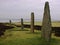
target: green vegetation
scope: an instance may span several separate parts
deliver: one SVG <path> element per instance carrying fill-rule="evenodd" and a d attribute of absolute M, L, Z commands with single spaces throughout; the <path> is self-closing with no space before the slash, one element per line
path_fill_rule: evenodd
<path fill-rule="evenodd" d="M 55 21 L 55 22 L 50 23 L 52 24 L 52 27 L 60 27 L 60 22 Z M 34 25 L 40 25 L 41 27 L 42 23 L 43 22 L 35 22 Z M 22 25 L 21 24 L 20 22 L 16 22 L 12 24 L 18 25 Z M 30 22 L 24 22 L 24 24 L 29 24 L 30 26 Z"/>
<path fill-rule="evenodd" d="M 20 27 L 16 27 L 17 26 L 11 25 L 15 27 L 15 28 L 6 30 L 5 34 L 1 37 L 0 38 L 0 45 L 46 45 L 44 41 L 43 43 L 43 40 L 41 38 L 41 31 L 35 30 L 35 32 L 33 33 L 31 33 L 29 28 L 24 28 L 24 30 L 20 30 L 22 29 Z M 52 45 L 60 45 L 60 37 L 58 37 L 54 36 L 54 32 L 52 35 L 52 39 L 50 43 Z M 59 22 L 55 22 L 57 23 L 53 22 L 53 23 L 55 26 L 59 24 L 60 24 Z M 35 24 L 39 24 L 41 22 L 38 22 Z M 16 24 L 21 24 L 19 23 L 13 23 Z M 10 25 L 8 24 L 7 24 L 5 25 Z"/>
<path fill-rule="evenodd" d="M 31 34 L 30 29 L 26 28 L 24 28 L 23 32 L 20 28 L 16 27 L 15 28 L 7 30 L 6 31 L 4 36 L 0 37 L 0 45 L 45 45 L 45 42 L 41 42 L 43 41 L 41 38 L 41 32 L 37 30 L 36 29 L 34 33 L 32 33 Z M 55 37 L 53 33 L 52 38 L 52 39 L 50 43 L 52 45 L 60 45 L 60 38 L 59 37 Z"/>
<path fill-rule="evenodd" d="M 53 27 L 60 27 L 60 22 L 53 22 L 51 23 Z M 42 25 L 42 22 L 35 22 L 35 25 Z M 24 22 L 24 24 L 30 24 L 30 22 Z M 20 23 L 15 23 L 18 24 Z"/>

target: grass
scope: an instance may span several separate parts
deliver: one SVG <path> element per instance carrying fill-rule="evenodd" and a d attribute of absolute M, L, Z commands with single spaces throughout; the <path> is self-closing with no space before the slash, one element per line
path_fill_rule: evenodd
<path fill-rule="evenodd" d="M 6 31 L 4 36 L 0 37 L 0 45 L 46 45 L 46 44 L 42 42 L 41 37 L 41 32 L 36 30 L 35 29 L 35 33 L 31 33 L 30 30 L 31 29 L 25 28 L 26 31 L 20 31 L 21 29 L 17 27 L 15 27 L 15 28 L 7 30 Z M 52 45 L 60 45 L 60 38 L 58 37 L 54 37 L 56 36 L 52 35 L 52 39 L 50 43 Z"/>
<path fill-rule="evenodd" d="M 28 31 L 17 31 L 17 30 L 21 30 L 20 28 L 17 28 L 17 27 L 16 28 L 10 29 L 5 32 L 5 35 L 0 38 L 0 45 L 33 45 L 33 44 L 35 45 L 38 44 L 38 42 L 39 40 L 37 40 L 38 39 L 37 37 L 40 37 L 40 31 L 37 31 L 33 34 L 33 33 L 30 33 L 29 28 Z M 16 31 L 14 31 L 15 29 Z M 35 44 L 35 43 L 37 43 Z M 25 29 L 26 30 L 26 29 Z M 35 40 L 35 41 L 34 40 Z M 34 41 L 34 42 L 33 42 Z"/>
<path fill-rule="evenodd" d="M 52 27 L 60 27 L 60 22 L 56 22 L 58 21 L 50 23 L 52 24 Z M 42 23 L 43 22 L 35 22 L 34 25 L 40 25 L 41 27 Z M 17 23 L 12 23 L 16 25 L 21 25 L 20 22 L 15 22 Z M 30 22 L 24 22 L 24 24 L 30 24 Z"/>
<path fill-rule="evenodd" d="M 35 33 L 31 33 L 29 28 L 24 28 L 24 30 L 21 30 L 21 28 L 13 26 L 16 28 L 6 30 L 4 35 L 1 37 L 0 38 L 0 45 L 49 45 L 45 42 L 43 42 L 43 40 L 41 38 L 41 31 L 35 30 Z M 50 45 L 60 45 L 60 37 L 58 37 L 54 36 L 54 32 L 52 35 L 52 39 L 51 40 Z M 56 22 L 51 23 L 54 25 L 52 26 L 56 26 L 60 25 L 60 23 L 58 22 L 54 23 Z M 35 24 L 38 25 L 38 23 L 40 26 L 41 22 L 40 25 L 38 22 Z M 20 24 L 19 22 L 18 25 Z"/>
<path fill-rule="evenodd" d="M 52 22 L 52 26 L 55 27 L 60 27 L 60 22 Z"/>

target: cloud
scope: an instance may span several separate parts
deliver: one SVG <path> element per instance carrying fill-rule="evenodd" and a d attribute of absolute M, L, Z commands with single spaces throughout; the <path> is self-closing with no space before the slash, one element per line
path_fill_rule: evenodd
<path fill-rule="evenodd" d="M 6 17 L 4 18 L 9 18 L 7 17 L 12 18 L 12 17 L 14 18 L 22 18 L 20 17 L 26 18 L 30 18 L 30 14 L 31 12 L 35 12 L 35 17 L 41 19 L 42 19 L 43 16 L 44 6 L 46 0 L 0 0 L 0 17 L 2 18 Z M 60 12 L 59 14 L 60 10 L 59 8 L 60 8 L 59 4 L 60 6 L 60 0 L 48 0 L 49 2 L 50 7 L 51 11 L 51 15 L 52 19 L 60 19 Z M 40 15 L 40 16 L 39 17 L 39 15 Z M 16 16 L 17 17 L 15 17 L 15 16 Z"/>

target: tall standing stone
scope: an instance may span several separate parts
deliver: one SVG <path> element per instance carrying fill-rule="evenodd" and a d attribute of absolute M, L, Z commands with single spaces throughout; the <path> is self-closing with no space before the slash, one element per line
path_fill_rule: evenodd
<path fill-rule="evenodd" d="M 23 18 L 21 18 L 21 29 L 22 31 L 24 27 L 23 22 Z"/>
<path fill-rule="evenodd" d="M 34 12 L 32 12 L 31 15 L 31 31 L 33 34 L 34 30 Z"/>
<path fill-rule="evenodd" d="M 51 37 L 51 30 L 52 30 L 51 26 L 51 22 L 50 11 L 49 6 L 49 2 L 46 2 L 45 5 L 44 9 L 44 13 L 42 25 L 42 30 L 41 35 L 44 40 L 45 38 L 45 41 L 50 41 Z"/>
<path fill-rule="evenodd" d="M 10 19 L 9 21 L 10 25 L 12 23 Z"/>

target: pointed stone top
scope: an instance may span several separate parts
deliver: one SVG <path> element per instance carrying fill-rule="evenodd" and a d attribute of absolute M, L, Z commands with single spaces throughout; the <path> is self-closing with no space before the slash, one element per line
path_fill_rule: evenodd
<path fill-rule="evenodd" d="M 34 15 L 34 12 L 31 12 L 31 15 Z"/>
<path fill-rule="evenodd" d="M 45 6 L 44 10 L 49 10 L 49 2 L 47 1 L 45 2 Z"/>
<path fill-rule="evenodd" d="M 49 4 L 49 2 L 47 0 L 45 3 L 45 6 L 48 6 Z"/>
<path fill-rule="evenodd" d="M 23 19 L 22 17 L 21 19 Z"/>
<path fill-rule="evenodd" d="M 45 4 L 48 4 L 50 2 L 46 1 Z"/>

